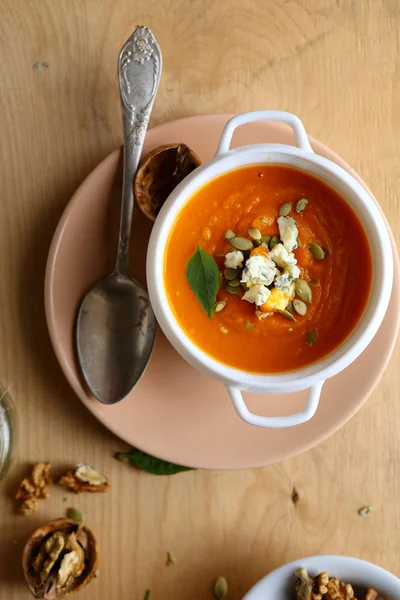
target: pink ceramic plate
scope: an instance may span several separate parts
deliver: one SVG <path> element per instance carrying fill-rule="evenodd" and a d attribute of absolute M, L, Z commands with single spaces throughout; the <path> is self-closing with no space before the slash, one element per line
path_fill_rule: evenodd
<path fill-rule="evenodd" d="M 308 422 L 294 428 L 275 430 L 258 428 L 245 424 L 236 414 L 223 385 L 194 370 L 175 351 L 159 331 L 149 367 L 140 382 L 122 402 L 112 406 L 104 406 L 92 398 L 82 383 L 75 359 L 73 339 L 77 307 L 84 293 L 96 281 L 110 272 L 114 264 L 118 227 L 121 177 L 120 150 L 116 150 L 93 171 L 75 193 L 63 215 L 55 233 L 48 260 L 45 288 L 47 321 L 56 355 L 69 382 L 82 401 L 103 424 L 127 442 L 152 454 L 177 463 L 203 468 L 235 469 L 262 466 L 301 453 L 325 439 L 353 416 L 365 401 L 378 382 L 391 355 L 399 326 L 399 265 L 396 251 L 394 288 L 387 314 L 378 333 L 366 351 L 348 368 L 325 384 L 317 414 Z M 158 145 L 177 142 L 185 142 L 205 161 L 213 156 L 228 115 L 206 115 L 183 119 L 156 127 L 148 132 L 144 149 L 145 154 Z M 232 146 L 255 143 L 275 143 L 293 144 L 292 132 L 284 126 L 276 123 L 256 122 L 236 130 Z M 299 411 L 303 405 L 305 392 L 281 396 L 246 395 L 249 408 L 261 415 L 280 415 Z M 144 279 L 146 246 L 152 223 L 136 212 L 133 225 L 131 260 L 133 272 L 140 281 Z M 336 162 L 360 179 L 341 158 L 317 141 L 309 139 L 315 152 Z"/>

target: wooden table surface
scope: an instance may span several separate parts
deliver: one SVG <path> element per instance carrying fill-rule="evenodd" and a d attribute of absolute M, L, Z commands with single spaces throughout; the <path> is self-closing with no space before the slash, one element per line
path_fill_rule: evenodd
<path fill-rule="evenodd" d="M 164 53 L 164 71 L 152 119 L 152 125 L 187 115 L 269 108 L 288 110 L 301 116 L 309 133 L 337 151 L 359 172 L 377 196 L 399 242 L 400 130 L 400 2 L 394 0 L 95 0 L 1 0 L 0 13 L 2 72 L 0 80 L 0 241 L 0 299 L 0 379 L 11 386 L 18 409 L 20 432 L 14 465 L 0 487 L 0 600 L 28 599 L 19 563 L 24 540 L 37 525 L 64 514 L 67 506 L 74 505 L 86 511 L 87 523 L 97 531 L 102 552 L 100 575 L 79 597 L 83 600 L 142 600 L 146 588 L 152 588 L 152 599 L 205 600 L 212 597 L 211 584 L 218 575 L 225 575 L 229 583 L 229 600 L 238 600 L 263 574 L 297 557 L 321 553 L 343 553 L 374 561 L 400 576 L 400 527 L 399 353 L 393 358 L 379 386 L 361 412 L 337 434 L 304 455 L 267 468 L 237 472 L 193 472 L 163 479 L 136 472 L 112 459 L 113 452 L 126 446 L 99 424 L 80 403 L 63 377 L 50 345 L 43 309 L 43 281 L 47 252 L 58 219 L 77 185 L 122 140 L 116 70 L 117 52 L 138 23 L 152 28 Z M 56 471 L 85 460 L 110 476 L 113 490 L 103 497 L 84 495 L 77 499 L 54 487 L 50 499 L 41 503 L 39 512 L 31 517 L 16 516 L 13 495 L 30 462 L 49 459 Z M 362 505 L 373 505 L 377 510 L 365 520 L 357 515 Z M 177 556 L 177 565 L 166 568 L 164 556 L 169 549 Z M 298 491 L 298 502 L 292 500 L 293 487 Z"/>

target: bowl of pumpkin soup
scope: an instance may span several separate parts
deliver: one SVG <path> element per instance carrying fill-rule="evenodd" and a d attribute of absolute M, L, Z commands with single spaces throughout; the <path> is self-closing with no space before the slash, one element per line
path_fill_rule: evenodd
<path fill-rule="evenodd" d="M 391 293 L 393 270 L 393 258 L 388 232 L 380 211 L 371 197 L 351 175 L 329 160 L 314 154 L 301 121 L 293 115 L 277 111 L 258 111 L 236 116 L 225 126 L 215 157 L 198 168 L 180 183 L 167 199 L 156 220 L 150 240 L 147 258 L 147 279 L 151 302 L 160 326 L 176 350 L 193 366 L 225 385 L 229 396 L 239 416 L 250 424 L 265 427 L 286 427 L 300 424 L 312 418 L 317 408 L 323 383 L 353 362 L 372 340 L 384 317 Z M 268 119 L 286 122 L 293 129 L 296 145 L 260 144 L 230 149 L 230 142 L 235 128 L 251 121 Z M 303 411 L 296 414 L 279 417 L 253 414 L 246 405 L 242 392 L 274 394 L 286 393 L 308 390 Z"/>

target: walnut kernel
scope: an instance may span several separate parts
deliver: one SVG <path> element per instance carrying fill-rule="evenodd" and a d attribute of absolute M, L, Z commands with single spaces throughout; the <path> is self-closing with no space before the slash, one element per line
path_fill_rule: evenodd
<path fill-rule="evenodd" d="M 70 470 L 62 476 L 58 483 L 63 487 L 72 491 L 77 494 L 84 492 L 97 493 L 102 493 L 107 492 L 110 488 L 106 478 L 95 470 L 90 468 L 92 472 L 82 470 L 83 465 L 79 465 L 75 472 Z M 90 484 L 88 479 L 92 479 Z M 87 476 L 85 481 L 83 479 Z M 96 481 L 96 483 L 92 482 Z"/>
<path fill-rule="evenodd" d="M 29 515 L 37 511 L 38 507 L 38 503 L 37 499 L 44 499 L 49 497 L 49 493 L 48 486 L 51 482 L 50 471 L 51 467 L 50 463 L 38 462 L 33 465 L 32 473 L 31 476 L 23 479 L 16 494 L 16 499 L 23 501 L 19 508 L 20 514 Z"/>

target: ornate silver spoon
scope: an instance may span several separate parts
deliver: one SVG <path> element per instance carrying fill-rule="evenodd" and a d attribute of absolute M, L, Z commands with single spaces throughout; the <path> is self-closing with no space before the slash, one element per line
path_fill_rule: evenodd
<path fill-rule="evenodd" d="M 146 290 L 131 276 L 129 261 L 129 248 L 134 201 L 133 196 L 133 180 L 140 160 L 144 138 L 160 78 L 162 65 L 161 51 L 154 37 L 147 27 L 138 27 L 123 47 L 119 56 L 118 69 L 124 136 L 123 188 L 118 253 L 115 269 L 110 276 L 96 284 L 83 299 L 78 314 L 76 334 L 77 353 L 83 376 L 92 394 L 100 401 L 106 404 L 113 404 L 123 399 L 138 381 L 146 367 L 153 348 L 156 322 Z"/>

